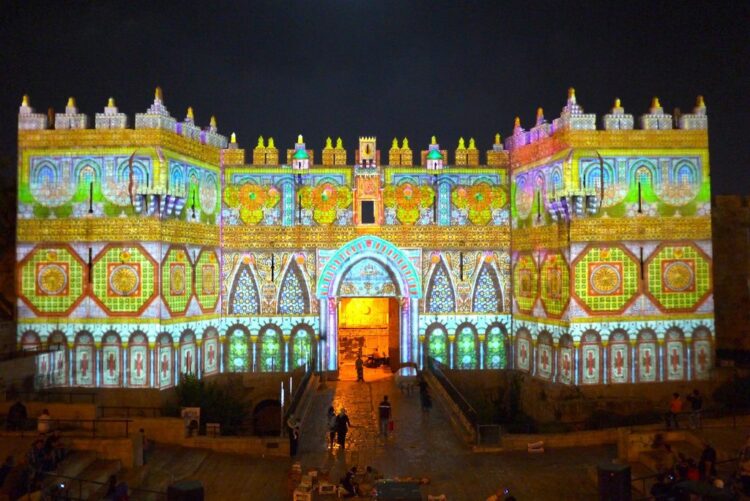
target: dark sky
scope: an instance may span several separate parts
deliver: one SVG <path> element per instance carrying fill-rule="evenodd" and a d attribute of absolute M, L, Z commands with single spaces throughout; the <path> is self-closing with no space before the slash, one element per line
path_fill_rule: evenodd
<path fill-rule="evenodd" d="M 102 109 L 110 95 L 129 116 L 148 108 L 156 85 L 163 86 L 166 106 L 181 120 L 188 105 L 193 105 L 199 125 L 207 125 L 211 113 L 217 115 L 220 132 L 236 131 L 241 145 L 250 150 L 260 134 L 275 137 L 278 146 L 291 147 L 298 133 L 304 133 L 308 146 L 320 151 L 325 137 L 341 135 L 351 153 L 358 135 L 378 135 L 380 149 L 387 150 L 393 137 L 408 136 L 415 151 L 424 147 L 433 133 L 449 151 L 455 148 L 458 136 L 476 136 L 479 149 L 488 149 L 496 130 L 507 136 L 517 114 L 529 128 L 539 105 L 549 120 L 558 116 L 569 86 L 574 86 L 585 110 L 602 116 L 619 96 L 626 110 L 638 116 L 647 110 L 652 96 L 659 96 L 666 110 L 692 110 L 697 93 L 705 95 L 708 113 L 714 193 L 750 193 L 750 142 L 747 138 L 750 83 L 750 2 L 638 2 L 431 2 L 350 0 L 285 2 L 184 2 L 5 2 L 0 13 L 0 77 L 4 87 L 0 96 L 0 154 L 15 154 L 17 109 L 23 93 L 30 93 L 32 106 L 43 112 L 50 106 L 61 112 L 68 96 L 76 96 L 80 110 L 92 115 Z"/>

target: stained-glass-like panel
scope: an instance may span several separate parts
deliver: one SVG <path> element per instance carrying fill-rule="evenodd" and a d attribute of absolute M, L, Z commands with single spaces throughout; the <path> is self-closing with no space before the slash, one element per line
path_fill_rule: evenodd
<path fill-rule="evenodd" d="M 255 314 L 259 313 L 259 297 L 257 287 L 254 279 L 251 274 L 249 268 L 245 267 L 241 269 L 236 280 L 230 304 L 230 312 L 233 314 Z"/>
<path fill-rule="evenodd" d="M 308 301 L 306 292 L 304 289 L 304 280 L 298 267 L 294 261 L 289 267 L 283 281 L 279 298 L 279 313 L 290 314 L 306 314 Z"/>
<path fill-rule="evenodd" d="M 262 335 L 261 342 L 261 358 L 260 362 L 261 366 L 261 371 L 266 372 L 270 372 L 284 370 L 281 360 L 279 337 L 275 331 L 268 330 Z"/>
<path fill-rule="evenodd" d="M 311 345 L 310 334 L 303 330 L 295 333 L 293 344 L 293 364 L 295 368 L 303 366 L 311 360 Z"/>
<path fill-rule="evenodd" d="M 475 288 L 473 302 L 473 312 L 496 312 L 500 310 L 500 287 L 495 273 L 487 263 L 484 263 L 480 269 Z"/>
<path fill-rule="evenodd" d="M 459 369 L 475 369 L 477 365 L 477 353 L 474 333 L 469 327 L 464 327 L 461 331 L 457 338 L 457 365 Z"/>
<path fill-rule="evenodd" d="M 450 280 L 448 275 L 448 271 L 441 260 L 435 268 L 430 286 L 428 291 L 427 306 L 428 311 L 432 313 L 451 312 L 455 310 L 455 299 Z"/>
<path fill-rule="evenodd" d="M 493 327 L 487 335 L 486 368 L 491 369 L 503 369 L 506 365 L 506 358 L 504 338 L 502 331 L 499 327 Z"/>
<path fill-rule="evenodd" d="M 230 336 L 230 350 L 229 361 L 230 371 L 235 372 L 244 372 L 248 370 L 248 345 L 246 335 L 242 330 L 235 330 Z"/>
<path fill-rule="evenodd" d="M 428 356 L 433 358 L 439 362 L 446 363 L 447 359 L 447 337 L 445 333 L 442 329 L 435 329 L 429 334 L 428 349 Z"/>

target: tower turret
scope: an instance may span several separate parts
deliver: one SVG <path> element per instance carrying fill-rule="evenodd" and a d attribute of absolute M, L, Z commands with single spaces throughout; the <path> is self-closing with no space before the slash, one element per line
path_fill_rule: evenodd
<path fill-rule="evenodd" d="M 439 171 L 443 169 L 445 160 L 447 157 L 446 151 L 441 151 L 435 136 L 432 136 L 430 145 L 428 146 L 428 150 L 423 151 L 422 154 L 423 165 L 425 165 L 428 171 Z"/>
<path fill-rule="evenodd" d="M 313 150 L 307 150 L 302 134 L 299 134 L 294 149 L 287 149 L 287 164 L 292 166 L 294 170 L 307 170 L 314 162 Z"/>
<path fill-rule="evenodd" d="M 157 87 L 154 94 L 154 100 L 152 104 L 145 113 L 138 113 L 135 117 L 135 129 L 163 129 L 171 131 L 176 131 L 176 121 L 169 113 L 164 104 L 162 91 L 160 87 Z"/>
<path fill-rule="evenodd" d="M 492 149 L 487 151 L 487 165 L 490 166 L 507 167 L 509 162 L 509 157 L 508 152 L 503 149 L 502 139 L 500 134 L 496 132 Z"/>
<path fill-rule="evenodd" d="M 693 110 L 693 114 L 685 114 L 680 117 L 679 124 L 679 129 L 707 129 L 708 124 L 707 123 L 706 106 L 702 95 L 698 95 L 696 101 L 696 105 Z"/>
<path fill-rule="evenodd" d="M 631 114 L 626 114 L 619 98 L 615 98 L 614 106 L 609 114 L 604 115 L 603 120 L 605 130 L 632 130 L 634 122 L 633 115 Z"/>
<path fill-rule="evenodd" d="M 48 125 L 47 114 L 35 113 L 33 108 L 30 105 L 29 95 L 23 95 L 21 106 L 19 107 L 18 122 L 18 130 L 42 130 L 47 128 Z"/>
<path fill-rule="evenodd" d="M 658 97 L 653 97 L 649 112 L 641 116 L 641 128 L 645 130 L 667 130 L 673 128 L 673 124 L 672 115 L 664 113 L 664 109 L 661 105 Z"/>
<path fill-rule="evenodd" d="M 372 136 L 363 136 L 359 138 L 359 147 L 357 154 L 356 162 L 359 166 L 366 167 L 375 167 L 380 165 L 380 154 L 376 147 L 376 137 Z"/>
<path fill-rule="evenodd" d="M 76 105 L 75 98 L 69 96 L 64 113 L 59 113 L 55 114 L 54 129 L 86 129 L 88 125 L 88 118 L 85 114 L 79 113 Z"/>
<path fill-rule="evenodd" d="M 95 113 L 95 129 L 123 129 L 127 128 L 127 115 L 123 113 L 119 113 L 118 109 L 116 106 L 114 97 L 110 97 L 103 113 Z"/>
<path fill-rule="evenodd" d="M 572 86 L 568 91 L 568 98 L 566 103 L 561 112 L 560 117 L 554 120 L 552 126 L 553 131 L 565 128 L 576 130 L 596 130 L 596 114 L 585 114 L 583 109 L 577 102 L 575 90 Z"/>

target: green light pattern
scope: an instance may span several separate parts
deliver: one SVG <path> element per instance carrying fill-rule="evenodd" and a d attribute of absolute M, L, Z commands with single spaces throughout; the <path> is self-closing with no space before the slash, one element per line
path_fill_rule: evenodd
<path fill-rule="evenodd" d="M 616 312 L 622 310 L 634 296 L 638 290 L 639 273 L 637 264 L 620 247 L 592 247 L 585 254 L 575 265 L 575 292 L 578 298 L 590 309 L 595 312 Z M 615 291 L 610 294 L 598 294 L 591 284 L 590 267 L 592 271 L 597 264 L 619 265 L 621 269 L 619 276 L 620 283 L 619 290 Z"/>
<path fill-rule="evenodd" d="M 229 356 L 229 365 L 230 372 L 244 372 L 248 371 L 248 346 L 246 334 L 241 330 L 237 328 L 229 337 L 229 347 L 230 351 Z"/>
<path fill-rule="evenodd" d="M 447 338 L 445 332 L 439 328 L 431 331 L 428 338 L 428 356 L 442 363 L 446 363 L 447 359 Z"/>
<path fill-rule="evenodd" d="M 281 362 L 279 336 L 274 330 L 267 330 L 261 337 L 261 352 L 260 350 L 261 357 L 260 364 L 262 372 L 284 371 L 283 365 Z"/>
<path fill-rule="evenodd" d="M 506 357 L 504 339 L 503 333 L 499 327 L 493 327 L 487 335 L 486 368 L 489 369 L 501 369 L 506 367 Z"/>
<path fill-rule="evenodd" d="M 311 360 L 311 345 L 310 336 L 305 330 L 300 330 L 295 334 L 293 344 L 293 368 L 304 366 L 307 362 Z"/>
<path fill-rule="evenodd" d="M 570 273 L 567 264 L 561 254 L 553 254 L 547 256 L 542 265 L 541 280 L 541 299 L 548 314 L 558 316 L 562 314 L 568 302 L 570 289 L 569 277 Z"/>
<path fill-rule="evenodd" d="M 459 334 L 457 340 L 457 365 L 459 369 L 475 369 L 477 365 L 477 353 L 474 333 L 470 327 L 464 327 Z"/>
<path fill-rule="evenodd" d="M 83 265 L 65 248 L 41 248 L 34 251 L 21 269 L 21 294 L 38 310 L 45 313 L 66 313 L 83 293 Z M 65 289 L 58 294 L 45 294 L 42 290 L 38 294 L 37 275 L 37 270 L 43 270 L 44 263 L 57 264 L 62 269 L 67 268 L 66 278 L 67 282 Z"/>
<path fill-rule="evenodd" d="M 664 247 L 652 258 L 647 267 L 647 284 L 649 293 L 660 303 L 663 308 L 671 310 L 690 310 L 694 308 L 699 300 L 711 289 L 710 270 L 710 265 L 694 246 L 688 245 L 669 245 Z M 674 283 L 670 284 L 670 280 L 666 275 L 669 269 L 685 272 L 672 280 L 684 281 L 684 287 L 676 287 Z M 679 285 L 683 285 L 682 281 Z"/>
<path fill-rule="evenodd" d="M 93 265 L 93 288 L 95 296 L 113 313 L 128 313 L 137 312 L 154 294 L 154 285 L 155 273 L 154 266 L 139 247 L 111 247 Z M 124 296 L 118 295 L 109 290 L 109 264 L 135 264 L 140 265 L 139 281 L 140 283 L 139 290 L 132 295 Z"/>
<path fill-rule="evenodd" d="M 163 263 L 161 272 L 162 296 L 172 313 L 181 313 L 186 310 L 192 293 L 192 268 L 188 258 L 184 249 L 178 248 L 174 248 L 169 250 Z M 181 289 L 179 284 L 172 284 L 173 276 L 182 272 L 183 283 Z M 182 291 L 182 293 L 172 294 L 175 287 L 177 292 Z"/>

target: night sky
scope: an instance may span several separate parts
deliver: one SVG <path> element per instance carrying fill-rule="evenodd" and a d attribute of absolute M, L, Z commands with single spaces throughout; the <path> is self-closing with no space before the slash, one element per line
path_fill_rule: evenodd
<path fill-rule="evenodd" d="M 236 132 L 241 146 L 251 150 L 260 135 L 273 136 L 280 148 L 292 147 L 298 133 L 304 134 L 308 147 L 320 151 L 326 136 L 342 136 L 351 159 L 358 135 L 378 135 L 380 150 L 387 151 L 394 136 L 407 136 L 414 151 L 425 148 L 434 133 L 444 148 L 454 150 L 459 136 L 475 137 L 480 150 L 488 149 L 496 132 L 509 135 L 516 114 L 528 129 L 540 105 L 549 121 L 558 116 L 569 86 L 576 87 L 578 101 L 588 113 L 606 114 L 616 96 L 635 117 L 646 111 L 653 96 L 658 96 L 667 113 L 678 107 L 690 113 L 698 93 L 705 96 L 709 117 L 710 148 L 714 193 L 750 193 L 750 142 L 747 138 L 750 104 L 750 2 L 540 2 L 493 2 L 327 1 L 309 0 L 301 2 L 187 2 L 4 2 L 0 17 L 0 76 L 4 87 L 0 96 L 0 155 L 16 155 L 16 117 L 22 94 L 29 93 L 32 106 L 43 113 L 51 106 L 62 112 L 68 96 L 76 96 L 80 110 L 94 117 L 111 95 L 130 117 L 151 105 L 155 85 L 163 86 L 166 107 L 180 120 L 192 104 L 199 125 L 205 126 L 215 113 L 221 133 Z"/>

